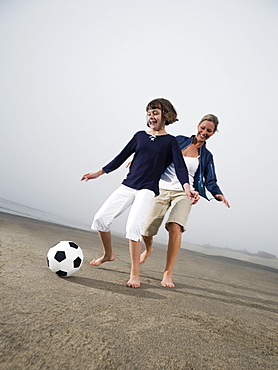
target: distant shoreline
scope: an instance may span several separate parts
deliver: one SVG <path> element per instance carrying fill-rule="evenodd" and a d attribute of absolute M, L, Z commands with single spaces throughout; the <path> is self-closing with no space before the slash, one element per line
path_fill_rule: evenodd
<path fill-rule="evenodd" d="M 213 256 L 218 257 L 223 257 L 236 260 L 264 266 L 268 267 L 272 269 L 278 270 L 278 258 L 274 258 L 272 259 L 259 257 L 256 255 L 245 254 L 241 251 L 240 251 L 218 247 L 209 246 L 202 246 L 183 242 L 181 248 L 183 250 L 187 250 L 205 255 Z M 16 216 L 35 220 L 60 226 L 68 227 L 73 229 L 85 231 L 92 232 L 89 227 L 85 228 L 60 223 L 50 220 L 44 220 L 40 218 L 34 217 L 27 215 L 23 215 L 18 212 L 10 210 L 3 211 L 3 208 L 0 207 L 0 213 L 12 215 Z M 154 247 L 166 250 L 167 244 L 160 241 L 156 242 L 155 240 Z M 112 232 L 113 235 L 119 238 L 125 239 L 124 235 L 116 232 Z"/>
<path fill-rule="evenodd" d="M 225 257 L 243 261 L 261 265 L 268 266 L 273 268 L 278 269 L 278 258 L 264 258 L 254 254 L 253 255 L 245 253 L 239 250 L 235 250 L 218 247 L 206 247 L 197 245 L 187 244 L 183 244 L 183 248 L 193 251 L 208 255 Z"/>
<path fill-rule="evenodd" d="M 238 250 L 230 248 L 226 248 L 210 245 L 204 245 L 194 244 L 184 241 L 182 243 L 182 248 L 190 250 L 197 251 L 202 254 L 220 256 L 225 256 L 229 258 L 233 258 L 265 265 L 278 269 L 278 260 L 277 255 L 262 251 L 263 252 L 253 253 L 246 250 Z M 0 198 L 0 212 L 20 216 L 64 226 L 66 226 L 81 230 L 92 231 L 88 225 L 71 220 L 46 212 L 21 204 L 6 199 Z M 166 242 L 157 237 L 153 240 L 165 248 Z M 125 234 L 112 231 L 113 234 L 121 238 L 125 238 Z M 272 256 L 275 258 L 266 258 Z M 258 253 L 262 253 L 262 255 L 258 255 Z"/>

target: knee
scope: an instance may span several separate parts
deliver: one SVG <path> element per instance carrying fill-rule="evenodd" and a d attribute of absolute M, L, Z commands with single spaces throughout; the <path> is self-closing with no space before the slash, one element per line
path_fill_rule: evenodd
<path fill-rule="evenodd" d="M 141 233 L 141 228 L 135 223 L 129 223 L 126 228 L 126 238 L 127 238 L 131 240 L 137 241 L 141 241 L 142 238 Z"/>
<path fill-rule="evenodd" d="M 167 228 L 169 232 L 170 233 L 174 235 L 181 234 L 183 230 L 182 231 L 182 227 L 178 224 L 174 222 L 170 222 L 169 224 L 168 222 Z"/>
<path fill-rule="evenodd" d="M 143 239 L 145 244 L 147 245 L 151 245 L 153 240 L 153 237 L 151 236 L 142 235 L 142 239 Z"/>
<path fill-rule="evenodd" d="M 98 214 L 96 214 L 93 221 L 92 225 L 92 229 L 105 232 L 108 231 L 109 231 L 109 226 L 110 226 L 106 220 L 105 219 L 105 218 Z"/>

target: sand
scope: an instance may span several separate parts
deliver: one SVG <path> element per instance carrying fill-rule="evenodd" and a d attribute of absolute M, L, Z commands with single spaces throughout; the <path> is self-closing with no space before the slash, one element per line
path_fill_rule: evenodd
<path fill-rule="evenodd" d="M 115 261 L 95 267 L 89 265 L 89 260 L 102 254 L 97 234 L 90 232 L 8 214 L 0 213 L 1 257 L 1 369 L 148 369 L 278 369 L 278 269 L 228 258 L 204 255 L 193 251 L 181 250 L 175 270 L 174 279 L 176 285 L 175 289 L 160 287 L 160 283 L 165 261 L 165 248 L 156 247 L 150 258 L 141 268 L 141 288 L 135 289 L 124 287 L 129 275 L 130 264 L 127 240 L 120 238 L 114 238 Z M 73 240 L 82 248 L 85 258 L 81 269 L 72 277 L 60 278 L 49 270 L 46 263 L 46 255 L 49 247 L 61 240 Z"/>

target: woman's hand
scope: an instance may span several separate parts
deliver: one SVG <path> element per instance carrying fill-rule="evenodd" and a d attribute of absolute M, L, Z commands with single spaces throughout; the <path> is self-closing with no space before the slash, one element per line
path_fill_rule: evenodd
<path fill-rule="evenodd" d="M 105 173 L 102 169 L 98 171 L 93 173 L 87 173 L 82 176 L 81 181 L 85 180 L 86 182 L 91 179 L 95 179 L 99 177 L 101 175 Z"/>
<path fill-rule="evenodd" d="M 196 191 L 191 190 L 185 194 L 192 200 L 192 204 L 196 204 L 200 198 L 199 193 Z"/>
<path fill-rule="evenodd" d="M 229 202 L 227 200 L 222 194 L 219 194 L 215 195 L 215 198 L 220 201 L 224 203 L 229 209 L 230 207 Z"/>
<path fill-rule="evenodd" d="M 197 191 L 193 190 L 190 189 L 190 185 L 187 183 L 186 182 L 183 186 L 186 194 L 188 198 L 192 200 L 192 204 L 196 204 L 200 198 L 199 193 Z"/>

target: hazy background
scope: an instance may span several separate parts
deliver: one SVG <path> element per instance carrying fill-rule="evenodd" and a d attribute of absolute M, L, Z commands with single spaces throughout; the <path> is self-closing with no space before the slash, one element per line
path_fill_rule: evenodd
<path fill-rule="evenodd" d="M 209 202 L 203 199 L 193 208 L 183 240 L 191 243 L 206 244 L 255 252 L 262 250 L 278 255 L 277 218 L 277 144 L 278 130 L 277 126 L 278 2 L 269 0 L 202 0 L 198 1 L 176 0 L 40 0 L 1 0 L 0 5 L 0 112 L 1 128 L 0 141 L 1 161 L 0 174 L 1 198 L 62 217 L 75 224 L 89 226 L 95 213 L 110 193 L 119 186 L 127 171 L 124 166 L 115 172 L 88 183 L 79 182 L 85 172 L 98 170 L 114 157 L 130 139 L 135 132 L 146 128 L 145 106 L 152 98 L 163 97 L 169 99 L 178 111 L 179 121 L 167 129 L 170 134 L 195 134 L 197 124 L 204 114 L 213 113 L 220 118 L 219 132 L 206 143 L 214 155 L 219 185 L 231 204 L 230 209 L 215 201 Z M 112 230 L 124 234 L 127 214 L 114 222 Z M 166 231 L 162 228 L 156 241 L 168 238 Z"/>

